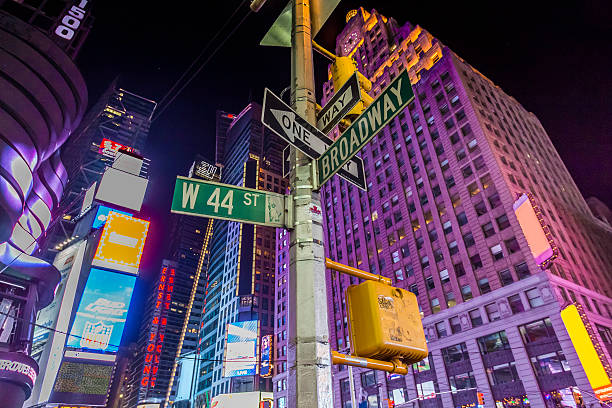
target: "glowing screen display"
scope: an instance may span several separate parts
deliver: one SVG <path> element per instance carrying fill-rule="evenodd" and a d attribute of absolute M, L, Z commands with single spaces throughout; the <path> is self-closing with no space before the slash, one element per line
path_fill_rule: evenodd
<path fill-rule="evenodd" d="M 97 210 L 92 226 L 93 229 L 97 229 L 105 225 L 108 216 L 111 211 L 130 216 L 134 215 L 133 214 L 126 212 L 114 209 L 106 206 L 100 205 Z"/>
<path fill-rule="evenodd" d="M 262 336 L 261 349 L 261 362 L 260 375 L 263 377 L 267 377 L 272 375 L 271 356 L 272 353 L 273 335 L 266 335 Z"/>
<path fill-rule="evenodd" d="M 531 194 L 523 194 L 513 205 L 516 216 L 525 236 L 531 252 L 536 262 L 542 269 L 546 269 L 550 263 L 556 256 L 558 250 L 552 239 L 549 229 L 544 223 L 541 212 L 535 204 Z"/>
<path fill-rule="evenodd" d="M 231 323 L 227 325 L 227 333 L 224 364 L 224 377 L 236 377 L 241 376 L 256 375 L 258 371 L 258 343 L 259 321 L 255 320 L 250 321 Z"/>
<path fill-rule="evenodd" d="M 134 274 L 138 274 L 138 270 L 150 222 L 116 212 L 110 212 L 107 218 L 100 241 L 93 260 L 92 265 L 102 267 Z"/>
<path fill-rule="evenodd" d="M 99 269 L 92 268 L 85 287 L 66 346 L 70 347 L 97 350 L 108 352 L 117 352 L 120 344 L 132 295 L 136 277 Z"/>

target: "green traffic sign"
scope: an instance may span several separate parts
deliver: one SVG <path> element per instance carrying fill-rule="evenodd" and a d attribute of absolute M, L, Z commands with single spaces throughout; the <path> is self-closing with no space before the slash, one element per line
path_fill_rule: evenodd
<path fill-rule="evenodd" d="M 392 119 L 412 100 L 414 96 L 407 70 L 404 70 L 371 104 L 333 144 L 317 159 L 318 181 L 319 187 L 328 180 L 386 125 Z"/>
<path fill-rule="evenodd" d="M 176 181 L 171 208 L 172 213 L 191 215 L 264 225 L 275 227 L 285 227 L 284 196 L 280 194 L 197 179 L 178 176 Z"/>

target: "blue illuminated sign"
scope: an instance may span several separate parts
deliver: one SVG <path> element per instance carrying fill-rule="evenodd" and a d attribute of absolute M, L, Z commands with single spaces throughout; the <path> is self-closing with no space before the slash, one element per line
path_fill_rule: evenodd
<path fill-rule="evenodd" d="M 234 377 L 241 376 L 256 375 L 258 371 L 258 344 L 259 320 L 231 323 L 227 325 L 227 338 L 225 352 L 224 373 L 224 377 Z"/>
<path fill-rule="evenodd" d="M 137 277 L 99 269 L 92 268 L 85 287 L 67 343 L 68 347 L 88 349 L 110 352 L 117 352 L 122 336 L 136 278 Z"/>
<path fill-rule="evenodd" d="M 260 376 L 267 377 L 272 375 L 271 356 L 271 352 L 273 339 L 273 335 L 266 335 L 261 337 L 261 359 Z"/>
<path fill-rule="evenodd" d="M 111 211 L 131 216 L 134 214 L 114 209 L 107 206 L 99 205 L 92 226 L 93 229 L 98 229 L 104 225 L 108 217 L 109 212 Z"/>

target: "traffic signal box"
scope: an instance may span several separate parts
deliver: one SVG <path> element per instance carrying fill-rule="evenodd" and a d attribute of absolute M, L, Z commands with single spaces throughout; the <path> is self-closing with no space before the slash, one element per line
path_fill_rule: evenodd
<path fill-rule="evenodd" d="M 478 392 L 477 394 L 478 404 L 480 406 L 484 406 L 484 394 L 482 392 Z"/>
<path fill-rule="evenodd" d="M 351 339 L 351 353 L 357 356 L 385 360 L 400 358 L 404 363 L 409 364 L 423 360 L 428 354 L 428 349 L 418 307 L 416 296 L 409 291 L 372 280 L 368 280 L 360 284 L 349 286 L 346 294 L 349 328 Z"/>
<path fill-rule="evenodd" d="M 404 375 L 408 372 L 408 365 L 422 360 L 429 355 L 416 297 L 413 293 L 400 288 L 393 287 L 389 278 L 363 271 L 353 267 L 341 264 L 326 258 L 326 268 L 366 280 L 362 284 L 349 286 L 346 292 L 346 299 L 351 346 L 351 355 L 342 354 L 336 351 L 331 351 L 333 363 L 376 369 Z"/>
<path fill-rule="evenodd" d="M 331 67 L 332 79 L 334 88 L 337 92 L 356 71 L 360 88 L 360 100 L 346 116 L 350 118 L 360 115 L 373 101 L 372 97 L 368 95 L 372 88 L 372 83 L 362 73 L 358 72 L 356 63 L 352 57 L 336 57 Z"/>

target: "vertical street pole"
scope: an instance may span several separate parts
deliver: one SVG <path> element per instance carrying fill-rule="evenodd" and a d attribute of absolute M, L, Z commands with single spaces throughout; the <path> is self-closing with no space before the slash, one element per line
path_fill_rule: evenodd
<path fill-rule="evenodd" d="M 331 359 L 330 355 L 324 256 L 322 223 L 318 220 L 313 220 L 308 208 L 313 204 L 320 208 L 320 195 L 313 191 L 313 178 L 310 161 L 304 154 L 292 147 L 291 152 L 291 195 L 294 213 L 294 229 L 291 235 L 290 248 L 289 293 L 288 396 L 288 408 L 332 408 Z M 292 15 L 291 52 L 291 100 L 294 110 L 314 126 L 316 122 L 315 107 L 313 56 L 312 52 L 310 0 L 291 0 L 293 11 Z"/>
<path fill-rule="evenodd" d="M 354 381 L 353 370 L 351 365 L 348 366 L 349 380 L 350 393 L 351 401 L 351 408 L 357 408 L 356 401 L 355 390 Z"/>

